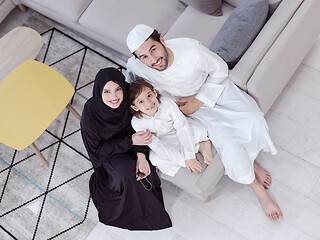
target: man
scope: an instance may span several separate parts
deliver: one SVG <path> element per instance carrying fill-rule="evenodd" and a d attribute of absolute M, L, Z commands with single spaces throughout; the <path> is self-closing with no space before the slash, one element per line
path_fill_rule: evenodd
<path fill-rule="evenodd" d="M 157 31 L 148 26 L 141 24 L 131 30 L 127 38 L 127 46 L 134 56 L 129 59 L 127 65 L 127 72 L 146 78 L 159 92 L 167 92 L 176 99 L 181 111 L 204 125 L 208 131 L 210 140 L 212 141 L 220 155 L 227 175 L 236 182 L 249 185 L 257 196 L 267 217 L 274 221 L 280 219 L 283 215 L 279 207 L 266 191 L 272 183 L 271 174 L 253 162 L 261 150 L 268 151 L 273 154 L 277 152 L 270 138 L 267 125 L 263 115 L 256 103 L 249 95 L 239 89 L 228 78 L 228 66 L 220 57 L 203 46 L 198 41 L 187 38 L 179 38 L 166 41 Z"/>

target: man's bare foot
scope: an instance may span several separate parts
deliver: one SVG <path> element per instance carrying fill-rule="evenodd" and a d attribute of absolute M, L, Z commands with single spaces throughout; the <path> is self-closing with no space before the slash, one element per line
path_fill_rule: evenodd
<path fill-rule="evenodd" d="M 255 162 L 254 165 L 254 170 L 257 180 L 265 189 L 269 189 L 272 183 L 272 179 L 270 173 L 263 168 L 258 165 Z"/>
<path fill-rule="evenodd" d="M 209 140 L 201 142 L 199 144 L 199 151 L 202 155 L 204 159 L 204 162 L 209 165 L 212 161 L 213 157 L 212 156 L 212 148 L 211 141 Z"/>
<path fill-rule="evenodd" d="M 257 196 L 260 202 L 262 208 L 265 213 L 270 220 L 275 221 L 276 221 L 282 218 L 283 216 L 282 212 L 279 206 L 278 206 L 267 192 L 263 186 L 255 178 L 254 182 L 249 185 Z"/>

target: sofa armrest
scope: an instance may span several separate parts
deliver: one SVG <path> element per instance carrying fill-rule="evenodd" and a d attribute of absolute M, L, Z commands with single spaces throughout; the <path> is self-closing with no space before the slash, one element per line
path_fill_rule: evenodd
<path fill-rule="evenodd" d="M 303 0 L 283 0 L 275 12 L 262 29 L 254 41 L 236 65 L 230 72 L 230 79 L 237 85 L 244 90 L 247 91 L 247 83 L 266 54 L 272 46 L 295 13 L 299 7 Z"/>
<path fill-rule="evenodd" d="M 206 171 L 204 171 L 199 179 L 198 179 L 196 184 L 201 191 L 201 196 L 203 201 L 207 201 L 207 197 L 213 194 L 216 189 L 216 186 L 224 174 L 225 172 L 224 166 L 221 160 L 220 156 L 217 152 L 213 155 L 213 159 L 211 163 L 206 167 Z"/>
<path fill-rule="evenodd" d="M 201 154 L 197 154 L 197 157 L 201 163 L 204 167 L 202 173 L 197 175 L 193 173 L 190 174 L 187 168 L 182 168 L 178 171 L 174 177 L 169 176 L 158 171 L 159 177 L 174 184 L 185 191 L 197 198 L 203 201 L 208 201 L 208 197 L 214 193 L 217 184 L 223 175 L 224 173 L 224 167 L 220 159 L 219 155 L 213 147 L 213 159 L 210 165 L 206 165 Z"/>
<path fill-rule="evenodd" d="M 255 70 L 247 85 L 247 89 L 249 94 L 254 97 L 263 112 L 266 113 L 284 88 L 310 49 L 320 33 L 320 25 L 318 24 L 320 21 L 320 0 L 304 0 L 288 24 Z"/>
<path fill-rule="evenodd" d="M 1 3 L 0 4 L 0 24 L 8 14 L 13 10 L 15 6 L 11 0 L 6 0 Z"/>

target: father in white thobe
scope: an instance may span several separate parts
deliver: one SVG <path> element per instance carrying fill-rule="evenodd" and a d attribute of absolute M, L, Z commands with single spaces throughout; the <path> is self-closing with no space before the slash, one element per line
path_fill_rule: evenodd
<path fill-rule="evenodd" d="M 155 30 L 148 26 L 141 24 L 131 30 L 127 39 L 128 48 L 134 55 L 128 60 L 127 71 L 147 79 L 159 92 L 167 92 L 181 104 L 180 109 L 183 113 L 203 124 L 208 131 L 210 140 L 212 141 L 221 157 L 227 175 L 236 182 L 249 185 L 257 196 L 266 215 L 272 220 L 278 220 L 283 216 L 279 207 L 265 190 L 269 188 L 272 182 L 270 174 L 265 170 L 253 162 L 261 150 L 268 151 L 276 155 L 276 150 L 270 138 L 267 125 L 263 115 L 256 103 L 251 97 L 236 86 L 228 78 L 228 68 L 226 63 L 217 55 L 193 39 L 185 38 L 180 38 L 164 41 L 163 37 Z"/>

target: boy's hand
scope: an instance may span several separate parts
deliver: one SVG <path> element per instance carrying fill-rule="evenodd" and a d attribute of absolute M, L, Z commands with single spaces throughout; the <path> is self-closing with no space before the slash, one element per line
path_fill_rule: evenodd
<path fill-rule="evenodd" d="M 194 172 L 195 174 L 199 174 L 202 170 L 202 166 L 200 162 L 196 159 L 189 159 L 185 161 L 186 165 L 187 168 L 190 173 Z"/>

